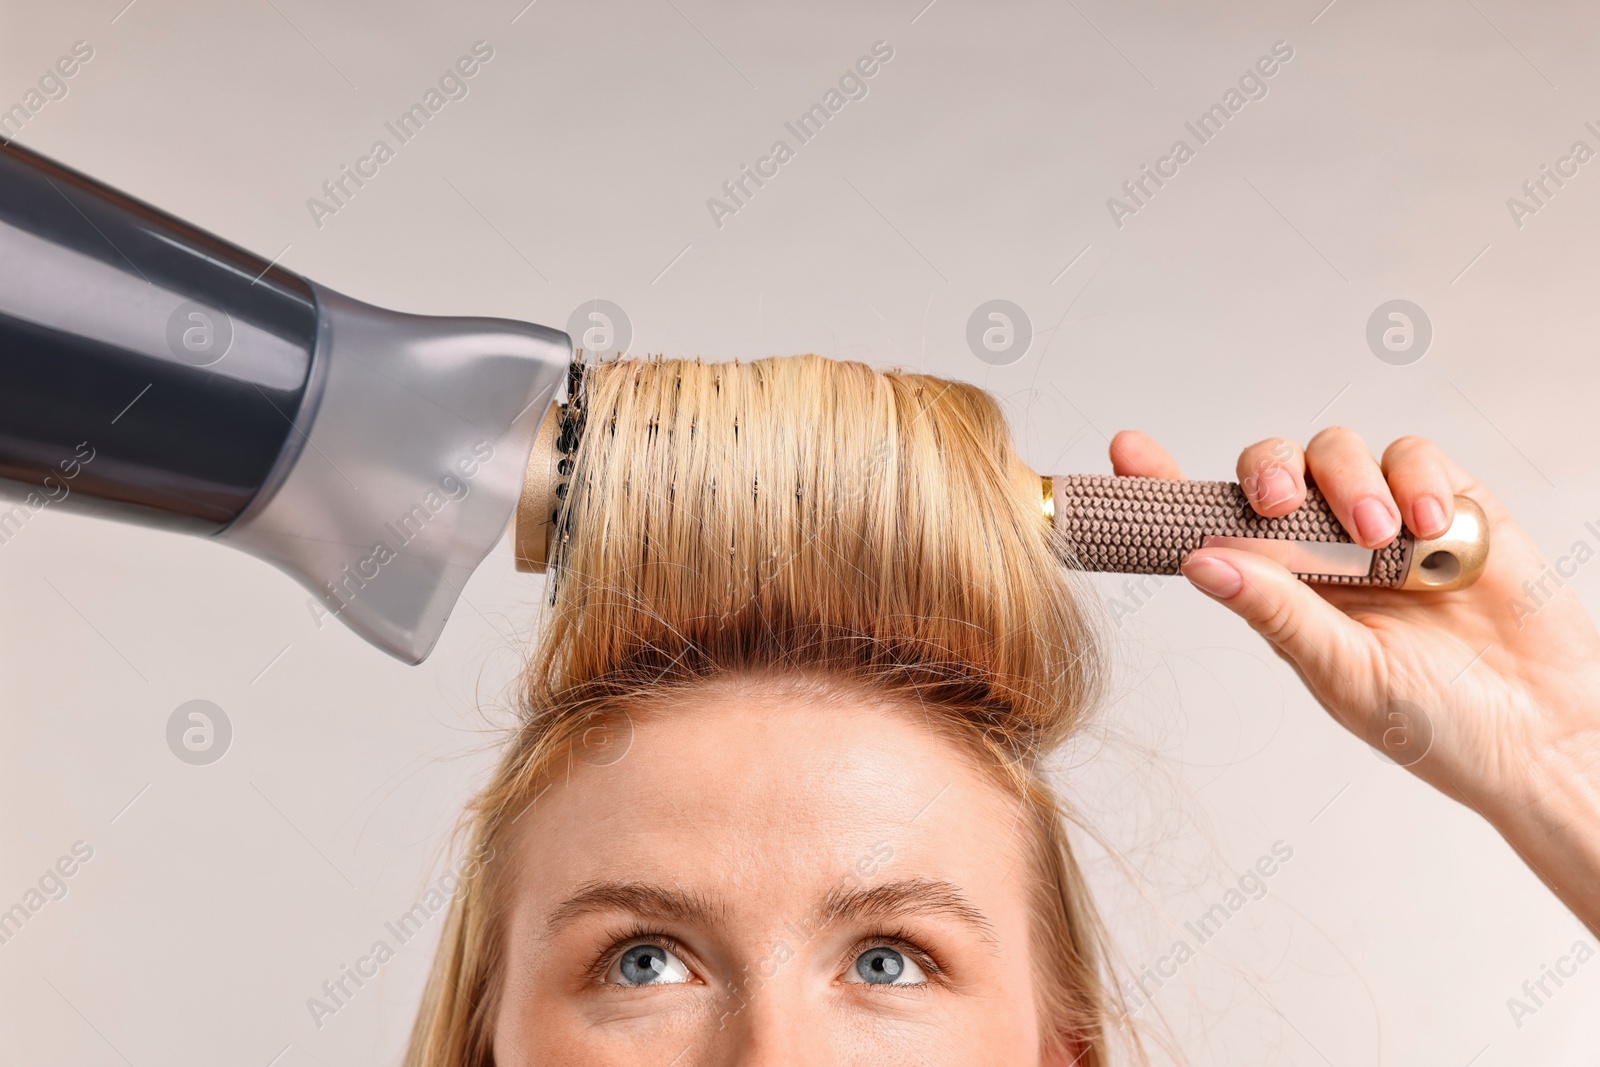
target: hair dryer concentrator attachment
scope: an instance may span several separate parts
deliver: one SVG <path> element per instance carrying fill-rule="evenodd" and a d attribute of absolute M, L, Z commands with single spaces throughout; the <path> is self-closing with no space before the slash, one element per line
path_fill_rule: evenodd
<path fill-rule="evenodd" d="M 387 311 L 341 296 L 17 145 L 6 144 L 0 155 L 0 544 L 45 505 L 203 535 L 272 562 L 313 592 L 318 623 L 328 614 L 401 660 L 418 663 L 434 645 L 468 577 L 499 539 L 515 511 L 536 429 L 571 361 L 571 341 L 560 331 L 508 320 L 422 317 Z"/>
<path fill-rule="evenodd" d="M 217 539 L 276 564 L 315 593 L 329 612 L 372 643 L 409 663 L 420 662 L 433 647 L 468 579 L 502 535 L 517 508 L 533 438 L 572 357 L 564 332 L 508 320 L 421 317 L 386 311 L 316 287 L 319 311 L 317 408 L 297 457 L 270 494 L 263 494 Z"/>

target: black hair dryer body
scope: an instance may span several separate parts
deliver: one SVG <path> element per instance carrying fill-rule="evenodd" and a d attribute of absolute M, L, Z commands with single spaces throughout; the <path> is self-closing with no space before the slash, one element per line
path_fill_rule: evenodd
<path fill-rule="evenodd" d="M 435 643 L 467 579 L 500 537 L 515 511 L 536 430 L 567 370 L 572 342 L 560 331 L 510 320 L 415 316 L 380 309 L 340 295 L 14 144 L 0 147 L 0 544 L 18 536 L 39 509 L 58 507 L 210 537 L 272 563 L 312 591 L 313 604 L 404 662 L 421 662 Z"/>

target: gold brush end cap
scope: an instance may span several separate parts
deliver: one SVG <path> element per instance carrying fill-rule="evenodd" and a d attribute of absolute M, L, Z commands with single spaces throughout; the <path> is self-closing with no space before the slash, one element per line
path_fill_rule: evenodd
<path fill-rule="evenodd" d="M 1400 587 L 1409 590 L 1446 591 L 1467 588 L 1480 577 L 1487 563 L 1489 548 L 1489 524 L 1481 507 L 1468 497 L 1457 495 L 1455 499 L 1455 517 L 1449 529 L 1438 538 L 1416 539 L 1412 545 L 1405 576 Z"/>
<path fill-rule="evenodd" d="M 524 484 L 514 519 L 513 543 L 516 569 L 520 572 L 544 573 L 547 567 L 555 514 L 560 502 L 555 489 L 562 480 L 557 465 L 561 458 L 556 449 L 562 418 L 562 404 L 551 404 L 539 426 L 526 470 Z"/>

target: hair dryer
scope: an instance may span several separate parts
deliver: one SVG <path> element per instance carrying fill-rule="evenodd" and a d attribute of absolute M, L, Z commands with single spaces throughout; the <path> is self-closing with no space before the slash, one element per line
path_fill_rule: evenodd
<path fill-rule="evenodd" d="M 414 316 L 381 309 L 338 294 L 12 143 L 0 148 L 0 543 L 13 538 L 38 509 L 57 506 L 204 536 L 266 560 L 312 591 L 316 611 L 333 615 L 367 640 L 408 663 L 419 663 L 434 646 L 466 580 L 505 530 L 516 508 L 536 431 L 570 364 L 572 343 L 562 331 L 510 320 Z"/>

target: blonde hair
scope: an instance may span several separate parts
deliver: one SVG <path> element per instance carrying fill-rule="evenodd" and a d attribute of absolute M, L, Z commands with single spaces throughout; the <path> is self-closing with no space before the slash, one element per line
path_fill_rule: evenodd
<path fill-rule="evenodd" d="M 1041 507 L 1041 482 L 1017 459 L 1002 413 L 988 393 L 963 383 L 806 355 L 728 364 L 656 359 L 603 362 L 587 369 L 580 399 L 584 425 L 559 521 L 549 622 L 524 675 L 519 726 L 464 824 L 475 856 L 505 853 L 511 825 L 599 720 L 723 679 L 756 674 L 811 677 L 836 688 L 912 701 L 1019 802 L 1032 855 L 1035 981 L 1045 1044 L 1073 1048 L 1081 1067 L 1104 1067 L 1116 993 L 1106 969 L 1103 937 L 1068 842 L 1063 806 L 1040 772 L 1037 758 L 1065 741 L 1099 699 L 1102 651 Z M 492 1062 L 493 1021 L 501 986 L 503 916 L 515 864 L 489 862 L 454 899 L 411 1041 L 407 1067 L 485 1067 Z"/>

